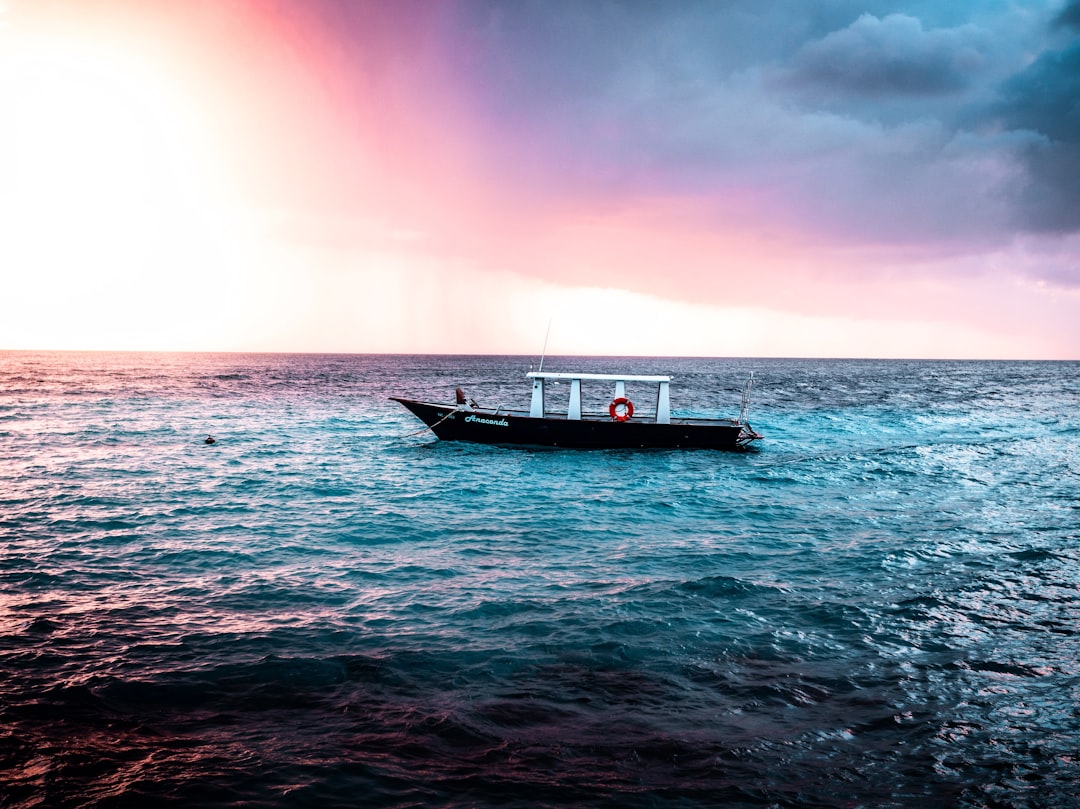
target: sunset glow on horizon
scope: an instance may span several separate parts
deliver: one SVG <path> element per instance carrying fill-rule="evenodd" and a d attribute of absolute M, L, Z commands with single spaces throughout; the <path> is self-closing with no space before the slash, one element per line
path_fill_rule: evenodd
<path fill-rule="evenodd" d="M 217 3 L 0 0 L 0 349 L 74 349 L 536 354 L 551 319 L 551 354 L 1079 359 L 1080 343 L 1080 2 L 984 3 L 763 2 L 744 12 L 707 3 L 348 2 L 344 0 L 225 0 Z"/>

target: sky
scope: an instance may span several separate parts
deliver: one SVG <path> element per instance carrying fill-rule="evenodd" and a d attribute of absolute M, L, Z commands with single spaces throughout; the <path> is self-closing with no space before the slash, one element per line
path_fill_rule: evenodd
<path fill-rule="evenodd" d="M 782 0 L 728 1 L 416 0 L 0 0 L 0 349 L 175 350 L 540 354 L 550 325 L 547 353 L 593 355 L 1080 359 L 1080 0 Z"/>

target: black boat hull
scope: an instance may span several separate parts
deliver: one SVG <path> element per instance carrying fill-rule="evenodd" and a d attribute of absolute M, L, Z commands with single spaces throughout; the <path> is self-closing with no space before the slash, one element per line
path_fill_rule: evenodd
<path fill-rule="evenodd" d="M 622 421 L 595 419 L 570 420 L 556 415 L 537 419 L 524 414 L 477 409 L 459 409 L 451 405 L 390 397 L 406 407 L 432 430 L 439 439 L 498 445 L 579 448 L 692 448 L 727 450 L 740 450 L 759 437 L 748 425 L 726 420 L 674 420 L 669 424 L 634 420 Z"/>

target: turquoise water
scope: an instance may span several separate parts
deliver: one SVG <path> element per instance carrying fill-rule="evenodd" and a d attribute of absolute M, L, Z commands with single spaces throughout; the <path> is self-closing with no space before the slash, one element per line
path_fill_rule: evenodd
<path fill-rule="evenodd" d="M 1071 806 L 1080 782 L 1080 363 L 547 359 L 544 369 L 673 374 L 672 407 L 679 414 L 735 416 L 746 374 L 756 371 L 751 423 L 766 436 L 757 452 L 516 450 L 437 442 L 389 394 L 449 400 L 458 384 L 483 404 L 526 405 L 528 358 L 500 357 L 0 353 L 0 795 L 3 806 L 704 806 Z M 608 390 L 586 390 L 586 403 L 607 404 Z"/>

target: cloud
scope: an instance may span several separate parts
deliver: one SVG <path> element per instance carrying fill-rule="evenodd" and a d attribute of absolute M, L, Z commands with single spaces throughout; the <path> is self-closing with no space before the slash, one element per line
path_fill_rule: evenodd
<path fill-rule="evenodd" d="M 686 2 L 671 6 L 621 2 L 537 4 L 476 0 L 429 15 L 419 30 L 398 13 L 385 20 L 335 2 L 323 3 L 320 23 L 321 63 L 336 76 L 348 75 L 338 100 L 368 88 L 357 115 L 345 121 L 374 163 L 352 188 L 378 188 L 392 225 L 431 230 L 430 249 L 476 251 L 469 234 L 492 218 L 520 244 L 549 241 L 543 225 L 571 212 L 609 221 L 634 219 L 642 211 L 679 211 L 674 221 L 702 232 L 729 232 L 733 221 L 792 243 L 843 242 L 850 249 L 945 255 L 999 248 L 1020 229 L 1060 229 L 1075 192 L 1057 176 L 1077 176 L 1062 142 L 1048 131 L 1066 103 L 1046 87 L 1025 88 L 1019 76 L 992 116 L 986 113 L 988 96 L 1010 72 L 1062 76 L 1045 55 L 1025 69 L 1020 60 L 1044 47 L 1055 25 L 1065 26 L 1072 9 L 1018 9 L 1004 2 L 966 9 L 910 0 L 900 13 L 884 14 L 870 1 L 792 5 L 764 0 L 749 9 L 728 3 Z M 524 259 L 484 253 L 476 261 L 521 265 Z M 455 201 L 429 210 L 424 201 L 448 197 Z M 653 226 L 664 229 L 674 223 L 659 215 Z"/>
<path fill-rule="evenodd" d="M 529 4 L 483 4 L 455 67 L 466 80 L 466 100 L 498 175 L 514 178 L 523 200 L 587 199 L 598 207 L 660 196 L 696 200 L 706 221 L 714 200 L 737 196 L 746 200 L 748 188 L 776 217 L 801 218 L 804 227 L 870 242 L 1000 233 L 1002 198 L 1013 191 L 1016 145 L 1007 137 L 959 133 L 949 118 L 963 95 L 995 75 L 989 29 L 972 24 L 931 28 L 912 15 L 859 16 L 854 3 L 797 10 L 765 2 L 748 11 L 721 4 L 681 4 L 660 14 L 638 4 L 608 3 L 601 6 L 570 4 L 555 14 L 541 14 Z M 722 202 L 711 213 L 725 219 L 731 212 Z"/>
<path fill-rule="evenodd" d="M 999 103 L 991 110 L 1005 128 L 1037 134 L 1023 154 L 1029 171 L 1029 183 L 1022 196 L 1019 212 L 1022 226 L 1030 230 L 1070 232 L 1080 231 L 1080 149 L 1080 48 L 1080 38 L 1062 50 L 1044 52 L 1024 70 L 1002 85 Z M 1080 8 L 1075 4 L 1069 10 Z"/>
<path fill-rule="evenodd" d="M 1065 28 L 1070 28 L 1080 32 L 1080 2 L 1073 0 L 1064 7 L 1054 21 L 1055 26 Z"/>
<path fill-rule="evenodd" d="M 877 97 L 883 95 L 916 96 L 937 96 L 962 91 L 983 65 L 986 33 L 972 24 L 950 29 L 925 30 L 919 18 L 894 13 L 881 19 L 865 13 L 849 26 L 803 46 L 787 74 L 787 81 L 795 86 L 858 97 Z"/>

